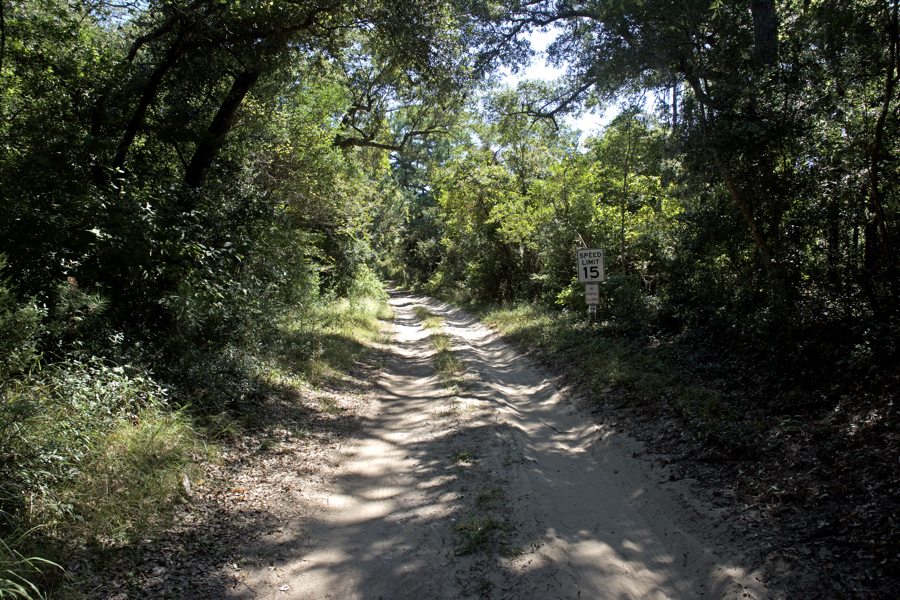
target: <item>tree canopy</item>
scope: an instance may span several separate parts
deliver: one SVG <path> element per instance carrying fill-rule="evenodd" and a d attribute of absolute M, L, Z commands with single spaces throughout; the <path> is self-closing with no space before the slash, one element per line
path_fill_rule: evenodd
<path fill-rule="evenodd" d="M 0 167 L 4 214 L 0 235 L 10 287 L 22 303 L 32 300 L 60 324 L 44 346 L 62 355 L 88 340 L 113 339 L 215 348 L 307 293 L 345 292 L 376 269 L 414 285 L 461 290 L 480 300 L 534 300 L 571 308 L 580 304 L 570 262 L 578 246 L 605 246 L 609 260 L 604 305 L 636 326 L 735 328 L 752 336 L 764 330 L 785 338 L 839 326 L 862 336 L 873 322 L 893 330 L 898 297 L 897 98 L 898 2 L 891 0 L 833 3 L 795 0 L 681 1 L 490 2 L 459 0 L 450 3 L 192 0 L 139 3 L 6 0 L 0 13 Z M 555 33 L 547 56 L 567 74 L 556 82 L 523 81 L 513 88 L 497 84 L 497 67 L 519 68 L 529 56 L 528 33 L 541 30 Z M 563 124 L 561 116 L 611 105 L 618 115 L 584 142 Z"/>
<path fill-rule="evenodd" d="M 343 290 L 373 263 L 371 219 L 391 181 L 382 152 L 401 154 L 416 141 L 448 131 L 477 82 L 508 54 L 507 45 L 460 4 L 224 1 L 200 0 L 129 3 L 41 0 L 3 2 L 0 25 L 0 104 L 3 144 L 0 166 L 4 211 L 1 252 L 8 257 L 10 282 L 22 298 L 34 297 L 53 313 L 62 304 L 59 287 L 79 294 L 100 294 L 109 308 L 102 327 L 130 330 L 135 340 L 167 331 L 176 339 L 212 339 L 233 328 L 226 323 L 269 311 L 276 296 L 288 303 L 313 270 L 325 285 Z"/>

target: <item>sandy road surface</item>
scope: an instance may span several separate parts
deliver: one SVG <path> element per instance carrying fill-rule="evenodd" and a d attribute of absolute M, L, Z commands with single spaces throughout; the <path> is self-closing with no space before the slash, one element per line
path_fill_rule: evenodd
<path fill-rule="evenodd" d="M 492 598 L 502 599 L 767 598 L 767 592 L 721 539 L 727 539 L 727 521 L 694 500 L 687 482 L 670 482 L 666 471 L 655 466 L 640 445 L 600 425 L 572 407 L 533 365 L 467 314 L 429 299 L 396 293 L 391 299 L 397 313 L 394 352 L 366 418 L 365 434 L 343 451 L 340 475 L 319 501 L 298 553 L 280 568 L 249 572 L 246 588 L 254 598 L 415 599 Z M 441 383 L 430 364 L 431 344 L 412 311 L 418 303 L 445 319 L 445 330 L 454 340 L 454 348 L 469 367 L 467 385 L 451 390 Z"/>

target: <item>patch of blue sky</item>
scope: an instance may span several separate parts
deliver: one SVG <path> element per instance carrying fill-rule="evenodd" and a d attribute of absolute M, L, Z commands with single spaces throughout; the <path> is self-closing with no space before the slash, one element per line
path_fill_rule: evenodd
<path fill-rule="evenodd" d="M 503 84 L 513 87 L 525 80 L 553 81 L 564 75 L 565 71 L 547 64 L 546 49 L 558 33 L 551 28 L 544 31 L 534 31 L 527 36 L 536 53 L 530 64 L 515 74 L 505 71 L 501 80 Z M 581 138 L 582 142 L 587 136 L 598 134 L 614 117 L 617 113 L 617 107 L 609 107 L 605 111 L 591 112 L 584 112 L 577 116 L 573 115 L 565 117 L 564 123 L 581 131 Z"/>

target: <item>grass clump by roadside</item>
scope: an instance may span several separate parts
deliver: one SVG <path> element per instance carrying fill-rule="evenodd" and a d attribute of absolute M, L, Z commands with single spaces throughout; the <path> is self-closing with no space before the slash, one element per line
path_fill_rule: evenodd
<path fill-rule="evenodd" d="M 499 519 L 492 514 L 474 514 L 469 516 L 456 525 L 454 529 L 458 537 L 458 544 L 454 550 L 455 556 L 465 556 L 480 553 L 489 555 L 498 554 L 507 557 L 521 556 L 524 552 L 522 548 L 512 545 L 516 528 L 514 524 L 503 519 Z"/>
<path fill-rule="evenodd" d="M 413 308 L 416 315 L 422 322 L 423 328 L 427 330 L 440 330 L 443 325 L 443 319 L 432 313 L 424 307 L 418 305 Z"/>
<path fill-rule="evenodd" d="M 455 550 L 456 556 L 463 556 L 473 554 L 477 552 L 505 552 L 509 544 L 508 536 L 514 528 L 510 523 L 502 522 L 492 515 L 472 516 L 457 524 L 455 529 L 460 538 L 460 544 Z"/>
<path fill-rule="evenodd" d="M 477 460 L 475 453 L 471 450 L 460 450 L 453 453 L 450 457 L 450 461 L 455 464 L 461 464 L 465 463 L 470 464 L 474 464 Z"/>
<path fill-rule="evenodd" d="M 497 307 L 484 311 L 481 317 L 484 322 L 523 346 L 537 349 L 548 358 L 568 365 L 578 380 L 590 383 L 591 388 L 598 393 L 627 389 L 633 401 L 657 395 L 663 390 L 679 386 L 679 379 L 666 362 L 643 351 L 639 344 L 626 338 L 606 335 L 604 324 L 592 324 L 582 316 L 550 310 L 537 305 L 519 305 L 511 307 Z"/>
<path fill-rule="evenodd" d="M 462 377 L 466 370 L 466 366 L 452 350 L 452 342 L 450 338 L 443 330 L 443 320 L 423 307 L 417 305 L 414 309 L 416 315 L 422 322 L 424 328 L 431 331 L 430 339 L 436 352 L 432 359 L 435 368 L 447 386 L 453 388 L 460 387 L 464 381 Z"/>
<path fill-rule="evenodd" d="M 698 437 L 716 438 L 726 445 L 740 444 L 740 440 L 730 434 L 729 423 L 736 413 L 724 402 L 722 391 L 683 378 L 664 345 L 645 338 L 620 335 L 614 327 L 604 323 L 592 323 L 582 315 L 548 309 L 539 305 L 522 304 L 514 306 L 495 307 L 479 310 L 481 320 L 522 347 L 536 351 L 547 361 L 565 369 L 574 382 L 591 390 L 598 398 L 603 397 L 619 408 L 631 408 L 658 405 L 664 405 L 674 410 Z"/>
<path fill-rule="evenodd" d="M 464 362 L 460 360 L 452 348 L 452 342 L 450 338 L 443 330 L 443 319 L 435 315 L 422 306 L 415 306 L 414 311 L 417 317 L 422 321 L 423 327 L 431 332 L 430 339 L 436 352 L 432 359 L 435 368 L 445 385 L 450 388 L 462 388 L 464 381 L 464 374 L 467 368 Z"/>
<path fill-rule="evenodd" d="M 285 315 L 280 326 L 278 343 L 273 345 L 266 371 L 280 378 L 292 379 L 298 377 L 315 385 L 341 378 L 360 357 L 368 353 L 373 345 L 387 342 L 390 338 L 384 323 L 393 319 L 393 312 L 385 294 L 368 295 L 351 300 L 340 299 L 324 302 L 309 303 L 297 307 Z"/>

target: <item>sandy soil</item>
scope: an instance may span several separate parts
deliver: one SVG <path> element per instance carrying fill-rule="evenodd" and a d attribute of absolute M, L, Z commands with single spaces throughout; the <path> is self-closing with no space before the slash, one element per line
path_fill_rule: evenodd
<path fill-rule="evenodd" d="M 265 555 L 267 543 L 280 548 L 266 564 L 241 568 L 241 584 L 221 591 L 230 598 L 443 599 L 470 597 L 522 599 L 579 598 L 769 598 L 757 575 L 733 548 L 727 514 L 697 501 L 689 480 L 674 481 L 637 442 L 595 423 L 562 395 L 536 367 L 467 314 L 430 299 L 395 293 L 391 299 L 396 312 L 394 353 L 363 412 L 360 434 L 336 454 L 334 477 L 309 502 L 302 528 L 284 524 L 280 532 L 293 531 L 291 542 L 260 539 L 255 552 Z M 454 340 L 454 349 L 469 367 L 465 385 L 447 388 L 430 365 L 431 343 L 412 312 L 417 303 L 445 319 L 445 330 Z"/>

